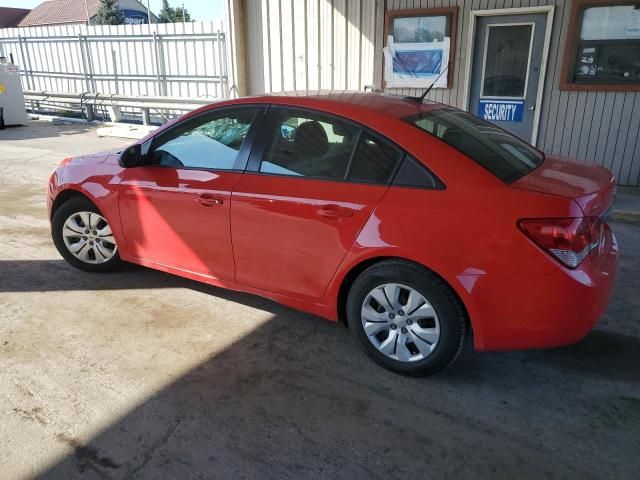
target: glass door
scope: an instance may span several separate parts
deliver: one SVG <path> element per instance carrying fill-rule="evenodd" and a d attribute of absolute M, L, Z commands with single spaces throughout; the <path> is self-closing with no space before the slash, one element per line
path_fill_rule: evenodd
<path fill-rule="evenodd" d="M 546 24 L 546 15 L 542 14 L 532 15 L 506 15 L 479 17 L 477 22 L 471 84 L 469 109 L 476 115 L 501 127 L 528 142 L 532 142 L 537 97 Z"/>

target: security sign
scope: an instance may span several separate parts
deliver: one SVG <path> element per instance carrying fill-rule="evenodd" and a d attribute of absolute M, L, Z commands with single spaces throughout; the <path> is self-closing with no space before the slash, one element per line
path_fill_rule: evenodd
<path fill-rule="evenodd" d="M 492 121 L 513 122 L 522 122 L 524 110 L 524 100 L 504 100 L 480 99 L 478 106 L 478 116 L 486 120 Z"/>

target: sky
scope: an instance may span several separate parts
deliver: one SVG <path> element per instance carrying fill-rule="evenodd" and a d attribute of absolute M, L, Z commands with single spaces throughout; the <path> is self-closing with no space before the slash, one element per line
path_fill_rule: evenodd
<path fill-rule="evenodd" d="M 174 7 L 184 5 L 193 18 L 198 21 L 215 20 L 220 20 L 224 18 L 224 0 L 169 0 L 169 4 Z M 40 4 L 44 0 L 0 0 L 0 7 L 32 8 Z M 150 7 L 153 13 L 158 14 L 161 8 L 162 0 L 150 0 Z M 147 0 L 139 0 L 146 6 Z"/>

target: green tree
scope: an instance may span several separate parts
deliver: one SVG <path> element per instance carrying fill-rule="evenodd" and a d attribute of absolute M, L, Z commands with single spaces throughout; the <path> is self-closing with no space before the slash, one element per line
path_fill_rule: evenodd
<path fill-rule="evenodd" d="M 174 23 L 175 11 L 169 4 L 167 0 L 162 0 L 162 8 L 159 13 L 158 17 L 160 23 Z"/>
<path fill-rule="evenodd" d="M 100 6 L 92 23 L 100 25 L 119 25 L 124 24 L 124 17 L 118 7 L 115 0 L 100 0 Z"/>
<path fill-rule="evenodd" d="M 168 0 L 162 0 L 162 8 L 158 16 L 160 23 L 167 23 L 188 22 L 193 21 L 192 17 L 185 7 L 178 7 L 174 8 L 169 5 Z"/>
<path fill-rule="evenodd" d="M 176 7 L 175 10 L 175 18 L 174 22 L 191 22 L 192 20 L 190 13 L 188 12 L 186 8 L 182 7 Z"/>

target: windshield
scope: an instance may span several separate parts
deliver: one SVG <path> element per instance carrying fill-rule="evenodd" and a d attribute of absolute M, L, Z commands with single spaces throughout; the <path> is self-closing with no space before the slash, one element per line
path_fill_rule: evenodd
<path fill-rule="evenodd" d="M 490 123 L 480 119 L 468 113 L 452 108 L 444 108 L 435 110 L 425 111 L 402 119 L 439 139 L 465 154 L 505 182 L 510 183 L 527 174 L 541 164 L 544 159 L 543 154 L 524 142 Z"/>

